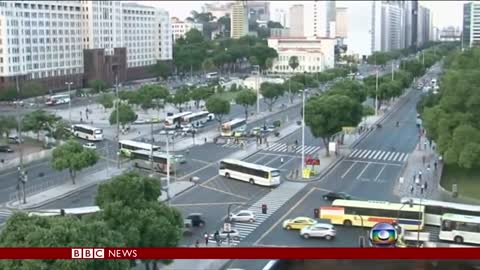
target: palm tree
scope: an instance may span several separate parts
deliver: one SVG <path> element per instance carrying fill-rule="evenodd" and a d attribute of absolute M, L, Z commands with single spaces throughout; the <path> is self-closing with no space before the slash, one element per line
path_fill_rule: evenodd
<path fill-rule="evenodd" d="M 290 68 L 292 68 L 294 72 L 295 70 L 299 65 L 299 58 L 296 56 L 291 56 L 289 59 L 289 64 Z M 291 90 L 291 80 L 289 77 L 289 94 L 291 103 L 293 103 L 293 100 Z"/>

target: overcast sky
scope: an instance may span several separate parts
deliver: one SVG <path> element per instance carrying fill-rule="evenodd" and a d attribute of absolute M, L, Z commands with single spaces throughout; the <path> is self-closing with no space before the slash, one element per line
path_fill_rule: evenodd
<path fill-rule="evenodd" d="M 430 9 L 433 13 L 433 24 L 438 27 L 453 26 L 462 26 L 463 8 L 463 4 L 467 1 L 420 1 L 420 4 Z M 139 3 L 159 7 L 169 11 L 171 17 L 175 16 L 183 19 L 189 16 L 191 10 L 201 11 L 201 8 L 204 3 L 213 1 L 133 1 Z M 271 4 L 271 12 L 277 8 L 287 9 L 295 2 L 301 2 L 299 1 L 269 1 Z M 342 1 L 336 4 L 338 6 L 348 6 L 348 1 Z"/>

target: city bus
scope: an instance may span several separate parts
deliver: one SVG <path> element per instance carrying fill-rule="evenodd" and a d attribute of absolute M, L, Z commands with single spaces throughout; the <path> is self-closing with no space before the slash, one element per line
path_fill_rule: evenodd
<path fill-rule="evenodd" d="M 223 159 L 220 163 L 219 175 L 234 179 L 243 181 L 263 186 L 276 186 L 280 184 L 280 170 L 273 168 L 265 166 L 232 159 Z"/>
<path fill-rule="evenodd" d="M 150 161 L 153 153 L 153 169 L 158 172 L 167 173 L 167 158 L 169 159 L 170 171 L 173 172 L 172 165 L 175 161 L 172 155 L 168 155 L 165 153 L 156 152 L 152 152 L 147 150 L 138 150 L 134 151 L 131 151 L 131 155 L 130 157 L 133 161 L 135 167 L 149 170 L 152 169 Z"/>
<path fill-rule="evenodd" d="M 237 136 L 242 136 L 243 132 L 244 134 L 246 130 L 246 119 L 241 118 L 237 118 L 230 121 L 226 123 L 222 124 L 221 131 L 221 136 L 227 137 L 234 136 L 239 137 Z"/>
<path fill-rule="evenodd" d="M 73 135 L 79 138 L 84 139 L 90 141 L 102 141 L 103 139 L 103 131 L 102 129 L 91 126 L 79 124 L 75 125 L 72 125 L 72 131 Z"/>
<path fill-rule="evenodd" d="M 166 117 L 164 123 L 164 128 L 168 129 L 172 129 L 181 128 L 181 125 L 184 117 L 191 114 L 191 112 L 181 112 L 183 113 L 179 113 L 169 116 Z"/>
<path fill-rule="evenodd" d="M 134 151 L 141 150 L 152 151 L 152 147 L 154 152 L 160 150 L 160 146 L 158 146 L 146 143 L 138 142 L 130 140 L 120 140 L 119 143 L 119 149 L 121 154 L 127 157 L 131 157 L 131 152 Z"/>
<path fill-rule="evenodd" d="M 102 210 L 97 206 L 91 206 L 87 207 L 70 208 L 58 209 L 48 209 L 29 212 L 28 216 L 32 217 L 33 216 L 41 216 L 45 217 L 50 216 L 74 216 L 79 217 L 79 218 L 83 216 L 100 212 Z"/>
<path fill-rule="evenodd" d="M 217 79 L 218 77 L 218 73 L 216 72 L 210 72 L 212 73 L 207 73 L 206 75 L 206 79 Z"/>
<path fill-rule="evenodd" d="M 406 204 L 411 203 L 415 205 L 421 205 L 425 206 L 425 218 L 424 222 L 427 225 L 441 226 L 441 219 L 442 215 L 447 213 L 454 214 L 466 215 L 475 216 L 480 216 L 480 205 L 473 205 L 457 203 L 440 201 L 431 200 L 427 199 L 411 198 L 406 197 L 401 199 L 401 204 Z"/>
<path fill-rule="evenodd" d="M 330 219 L 333 224 L 352 226 L 372 227 L 378 223 L 396 223 L 406 230 L 422 230 L 424 226 L 424 206 L 403 204 L 386 202 L 349 200 L 334 200 L 331 207 L 320 207 L 320 219 Z"/>
<path fill-rule="evenodd" d="M 66 94 L 62 94 L 58 95 L 54 95 L 49 97 L 45 103 L 46 105 L 50 106 L 63 104 L 67 104 L 69 103 L 71 98 L 70 95 Z"/>
<path fill-rule="evenodd" d="M 453 241 L 459 244 L 463 243 L 480 244 L 480 217 L 476 216 L 463 215 L 455 214 L 450 214 L 448 213 L 441 216 L 441 227 L 439 235 L 439 239 L 445 241 Z"/>
<path fill-rule="evenodd" d="M 211 114 L 207 111 L 201 111 L 184 116 L 182 120 L 182 126 L 185 127 L 198 127 L 213 119 L 213 114 Z"/>

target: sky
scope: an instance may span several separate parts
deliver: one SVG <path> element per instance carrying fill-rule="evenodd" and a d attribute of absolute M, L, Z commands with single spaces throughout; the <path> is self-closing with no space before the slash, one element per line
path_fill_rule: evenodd
<path fill-rule="evenodd" d="M 433 13 L 433 25 L 440 28 L 448 26 L 462 26 L 463 8 L 463 3 L 468 1 L 420 1 L 420 4 L 430 9 Z M 162 8 L 169 11 L 171 17 L 178 17 L 183 19 L 189 16 L 191 10 L 201 11 L 201 8 L 204 3 L 213 1 L 133 1 L 138 3 Z M 287 10 L 295 2 L 301 2 L 299 1 L 269 1 L 271 4 L 271 12 L 276 9 L 279 8 Z M 344 6 L 347 5 L 341 2 L 349 2 L 347 1 L 342 1 L 337 4 L 337 6 Z"/>

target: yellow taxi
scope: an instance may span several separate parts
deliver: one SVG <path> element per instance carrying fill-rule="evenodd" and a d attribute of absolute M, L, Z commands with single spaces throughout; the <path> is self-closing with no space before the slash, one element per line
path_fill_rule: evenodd
<path fill-rule="evenodd" d="M 293 219 L 288 219 L 283 222 L 282 227 L 285 229 L 289 230 L 293 229 L 300 230 L 306 227 L 313 225 L 317 223 L 317 221 L 311 218 L 307 217 L 297 217 Z"/>

